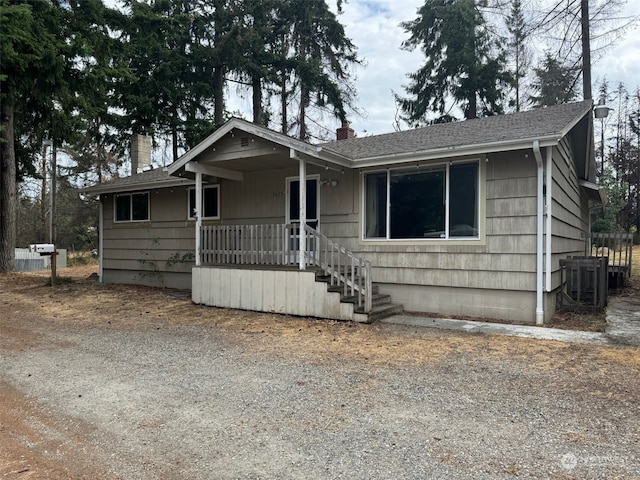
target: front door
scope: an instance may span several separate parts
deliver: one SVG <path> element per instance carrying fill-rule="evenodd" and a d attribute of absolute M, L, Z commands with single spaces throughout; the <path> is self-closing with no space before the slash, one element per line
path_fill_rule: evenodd
<path fill-rule="evenodd" d="M 320 204 L 319 197 L 320 193 L 319 184 L 319 176 L 307 176 L 306 187 L 306 224 L 312 228 L 318 229 L 320 214 L 319 208 Z M 299 200 L 300 186 L 299 176 L 287 178 L 286 193 L 287 202 L 286 209 L 286 223 L 290 224 L 299 225 L 300 221 L 300 204 Z M 299 235 L 296 233 L 291 236 L 289 248 L 292 252 L 289 259 L 291 263 L 298 263 Z M 307 240 L 307 247 L 311 252 L 313 249 L 313 245 Z"/>

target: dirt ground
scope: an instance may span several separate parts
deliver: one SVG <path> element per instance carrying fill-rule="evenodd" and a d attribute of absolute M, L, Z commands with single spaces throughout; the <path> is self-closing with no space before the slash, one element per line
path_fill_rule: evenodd
<path fill-rule="evenodd" d="M 53 288 L 46 285 L 46 277 L 40 274 L 0 274 L 0 353 L 23 351 L 42 346 L 38 334 L 23 325 L 33 320 L 54 329 L 58 326 L 105 326 L 122 331 L 177 325 L 213 324 L 230 344 L 250 341 L 255 355 L 290 355 L 321 364 L 337 362 L 365 362 L 369 367 L 437 364 L 447 357 L 463 354 L 470 358 L 526 362 L 540 369 L 564 370 L 569 376 L 584 369 L 626 379 L 626 386 L 616 391 L 600 392 L 637 405 L 640 388 L 640 348 L 586 346 L 547 341 L 445 332 L 425 337 L 414 329 L 395 329 L 388 325 L 366 325 L 210 308 L 193 305 L 189 296 L 180 291 L 121 285 L 101 285 L 96 282 L 96 267 L 78 267 L 60 270 L 59 275 L 66 278 Z M 96 426 L 79 423 L 65 423 L 0 378 L 0 477 L 12 479 L 90 479 L 113 478 L 91 461 L 91 436 Z M 89 455 L 73 455 L 83 450 Z M 138 320 L 131 323 L 132 315 Z"/>

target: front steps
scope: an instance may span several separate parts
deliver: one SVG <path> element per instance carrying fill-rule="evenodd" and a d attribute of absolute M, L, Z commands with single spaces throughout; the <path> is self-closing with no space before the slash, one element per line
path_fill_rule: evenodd
<path fill-rule="evenodd" d="M 354 305 L 354 321 L 362 323 L 371 323 L 403 312 L 403 305 L 392 303 L 390 295 L 379 293 L 379 287 L 375 284 L 372 285 L 372 309 L 369 313 L 364 312 L 364 307 L 357 307 L 357 296 L 344 296 L 344 288 L 343 284 L 333 286 L 329 285 L 331 277 L 326 275 L 320 270 L 316 272 L 316 281 L 319 282 L 327 283 L 327 291 L 331 292 L 340 293 L 340 303 L 350 303 Z"/>

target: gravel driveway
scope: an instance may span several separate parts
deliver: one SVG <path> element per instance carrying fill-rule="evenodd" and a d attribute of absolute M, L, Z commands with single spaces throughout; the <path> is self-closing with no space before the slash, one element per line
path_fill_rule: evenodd
<path fill-rule="evenodd" d="M 34 281 L 3 277 L 0 289 L 0 388 L 7 406 L 0 422 L 0 444 L 12 445 L 21 458 L 0 455 L 0 474 L 10 478 L 198 479 L 281 479 L 640 478 L 640 349 L 629 347 L 605 347 L 451 332 L 394 325 L 358 325 L 220 310 L 191 305 L 188 299 L 170 296 L 165 292 L 79 283 L 49 289 Z M 36 458 L 56 465 L 38 471 Z"/>

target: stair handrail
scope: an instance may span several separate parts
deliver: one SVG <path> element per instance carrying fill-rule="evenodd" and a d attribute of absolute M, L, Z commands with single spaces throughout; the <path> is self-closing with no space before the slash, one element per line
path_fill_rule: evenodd
<path fill-rule="evenodd" d="M 363 309 L 366 314 L 372 311 L 372 291 L 371 262 L 357 255 L 353 252 L 340 245 L 315 229 L 305 224 L 304 231 L 310 241 L 307 242 L 307 249 L 304 253 L 306 263 L 320 268 L 324 271 L 325 275 L 330 277 L 330 286 L 343 285 L 343 296 L 352 296 L 356 297 L 358 307 Z"/>

